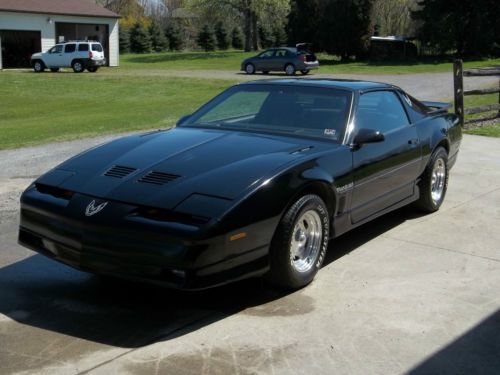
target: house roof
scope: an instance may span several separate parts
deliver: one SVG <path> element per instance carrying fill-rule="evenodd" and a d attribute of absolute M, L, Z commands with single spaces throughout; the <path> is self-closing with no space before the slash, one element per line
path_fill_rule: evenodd
<path fill-rule="evenodd" d="M 105 8 L 95 4 L 95 2 L 91 0 L 0 0 L 0 11 L 15 12 L 34 13 L 81 16 L 105 17 L 110 18 L 119 18 L 119 15 Z"/>

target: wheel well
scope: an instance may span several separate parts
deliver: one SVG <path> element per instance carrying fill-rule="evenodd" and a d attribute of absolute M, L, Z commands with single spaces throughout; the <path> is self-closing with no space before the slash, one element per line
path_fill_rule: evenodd
<path fill-rule="evenodd" d="M 434 149 L 434 150 L 438 148 L 439 147 L 443 147 L 449 155 L 450 148 L 449 143 L 447 139 L 442 139 L 436 146 Z"/>
<path fill-rule="evenodd" d="M 303 187 L 295 196 L 291 204 L 301 197 L 307 194 L 314 194 L 319 196 L 323 200 L 326 205 L 328 209 L 329 215 L 332 216 L 334 212 L 335 206 L 335 196 L 332 190 L 326 182 L 318 181 L 314 181 Z"/>

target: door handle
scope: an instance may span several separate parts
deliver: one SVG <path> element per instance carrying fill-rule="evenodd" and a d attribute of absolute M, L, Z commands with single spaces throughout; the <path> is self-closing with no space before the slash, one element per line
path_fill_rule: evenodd
<path fill-rule="evenodd" d="M 419 143 L 419 139 L 417 138 L 412 138 L 414 139 L 410 139 L 408 142 L 408 144 L 413 145 L 418 145 Z"/>

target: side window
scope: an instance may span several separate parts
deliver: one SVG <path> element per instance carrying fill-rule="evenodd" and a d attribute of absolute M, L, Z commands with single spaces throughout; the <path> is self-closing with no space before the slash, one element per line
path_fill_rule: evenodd
<path fill-rule="evenodd" d="M 287 50 L 278 50 L 276 53 L 276 57 L 283 57 L 287 55 Z"/>
<path fill-rule="evenodd" d="M 65 53 L 71 53 L 75 52 L 76 48 L 76 44 L 67 44 L 65 47 Z"/>
<path fill-rule="evenodd" d="M 54 54 L 55 53 L 61 53 L 63 49 L 63 46 L 61 45 L 57 45 L 53 47 L 49 50 L 49 52 Z"/>
<path fill-rule="evenodd" d="M 363 128 L 379 130 L 380 132 L 385 133 L 409 125 L 408 117 L 400 101 L 394 92 L 390 91 L 378 91 L 374 92 L 369 92 L 361 95 L 359 101 L 356 113 L 356 127 L 360 129 Z"/>
<path fill-rule="evenodd" d="M 273 56 L 275 51 L 273 50 L 268 50 L 263 52 L 259 55 L 259 58 L 269 58 Z"/>
<path fill-rule="evenodd" d="M 78 51 L 82 52 L 86 52 L 89 51 L 89 45 L 87 44 L 79 44 L 78 49 Z"/>

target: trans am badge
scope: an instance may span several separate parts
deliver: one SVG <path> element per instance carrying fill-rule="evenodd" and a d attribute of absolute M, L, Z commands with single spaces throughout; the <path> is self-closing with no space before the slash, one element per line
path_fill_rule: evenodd
<path fill-rule="evenodd" d="M 94 200 L 86 207 L 85 214 L 87 216 L 91 216 L 96 214 L 103 210 L 108 203 L 109 202 L 104 202 L 96 206 L 95 205 L 96 201 Z"/>

